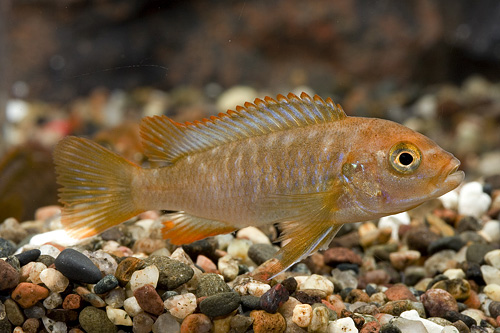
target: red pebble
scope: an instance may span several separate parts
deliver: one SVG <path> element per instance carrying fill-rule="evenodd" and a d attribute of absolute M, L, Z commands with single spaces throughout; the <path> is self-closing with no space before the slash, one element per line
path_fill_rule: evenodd
<path fill-rule="evenodd" d="M 152 285 L 147 284 L 139 288 L 134 291 L 134 296 L 137 300 L 140 307 L 145 311 L 155 315 L 161 315 L 164 311 L 164 304 L 161 298 L 158 294 L 155 289 Z"/>

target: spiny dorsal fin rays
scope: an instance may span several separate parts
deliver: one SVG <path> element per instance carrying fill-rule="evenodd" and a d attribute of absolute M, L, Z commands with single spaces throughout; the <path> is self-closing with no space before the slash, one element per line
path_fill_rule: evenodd
<path fill-rule="evenodd" d="M 278 95 L 276 100 L 272 98 L 257 99 L 252 103 L 246 103 L 242 106 L 238 106 L 235 111 L 230 110 L 226 113 L 191 123 L 180 124 L 164 116 L 146 117 L 141 124 L 141 136 L 143 140 L 146 155 L 153 161 L 160 161 L 172 163 L 179 158 L 188 154 L 202 151 L 231 142 L 283 130 L 340 120 L 346 117 L 344 111 L 329 98 L 325 101 L 317 95 L 312 98 L 304 92 L 299 97 L 291 93 L 286 96 Z"/>

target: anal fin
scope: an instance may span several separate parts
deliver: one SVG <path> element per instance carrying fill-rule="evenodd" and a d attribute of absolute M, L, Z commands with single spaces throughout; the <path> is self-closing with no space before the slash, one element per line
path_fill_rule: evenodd
<path fill-rule="evenodd" d="M 162 233 L 163 239 L 169 239 L 172 244 L 177 245 L 187 244 L 204 238 L 221 234 L 229 233 L 237 229 L 223 222 L 199 217 L 183 212 L 169 214 L 163 216 L 164 219 Z"/>

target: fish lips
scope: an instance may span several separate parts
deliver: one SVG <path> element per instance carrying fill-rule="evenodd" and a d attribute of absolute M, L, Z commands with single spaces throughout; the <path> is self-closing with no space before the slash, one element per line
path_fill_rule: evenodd
<path fill-rule="evenodd" d="M 459 186 L 464 179 L 465 175 L 464 171 L 458 169 L 460 165 L 460 161 L 454 157 L 453 158 L 450 162 L 450 166 L 449 170 L 446 174 L 446 177 L 444 181 L 444 186 L 447 190 L 446 192 L 450 191 Z"/>

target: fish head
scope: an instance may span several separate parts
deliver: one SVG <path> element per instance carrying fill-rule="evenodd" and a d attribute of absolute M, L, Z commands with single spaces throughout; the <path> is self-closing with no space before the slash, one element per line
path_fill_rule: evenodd
<path fill-rule="evenodd" d="M 350 152 L 342 166 L 342 176 L 348 195 L 348 202 L 355 203 L 365 216 L 383 216 L 398 213 L 415 207 L 430 199 L 436 198 L 456 188 L 464 178 L 464 172 L 458 170 L 460 161 L 450 153 L 444 150 L 427 137 L 404 126 L 387 120 L 372 119 L 357 137 L 357 147 Z"/>

